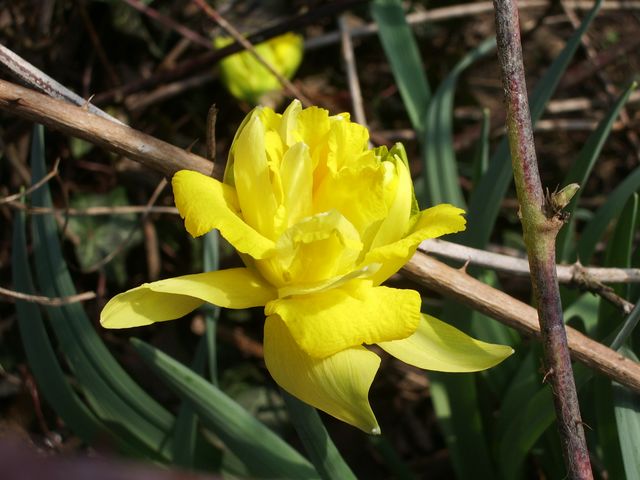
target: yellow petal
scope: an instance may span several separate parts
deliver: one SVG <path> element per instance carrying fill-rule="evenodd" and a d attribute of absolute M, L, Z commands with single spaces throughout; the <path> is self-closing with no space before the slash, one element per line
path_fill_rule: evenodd
<path fill-rule="evenodd" d="M 222 307 L 240 309 L 265 305 L 277 295 L 274 289 L 255 273 L 245 268 L 235 268 L 167 279 L 143 285 L 113 297 L 101 312 L 101 324 L 107 328 L 125 328 L 146 325 L 161 321 L 171 320 L 182 317 L 203 303 L 208 302 Z"/>
<path fill-rule="evenodd" d="M 172 182 L 176 206 L 185 220 L 185 227 L 190 234 L 195 237 L 205 234 L 215 228 L 220 229 L 221 233 L 235 248 L 256 258 L 264 258 L 273 251 L 274 243 L 260 234 L 248 225 L 238 216 L 239 208 L 237 196 L 233 188 L 205 175 L 190 170 L 181 170 L 174 175 Z"/>
<path fill-rule="evenodd" d="M 372 249 L 392 243 L 402 238 L 407 232 L 411 215 L 412 202 L 414 197 L 412 181 L 408 167 L 397 156 L 391 160 L 383 162 L 385 169 L 385 202 L 388 206 L 388 214 L 377 231 L 371 245 Z"/>
<path fill-rule="evenodd" d="M 241 210 L 246 223 L 266 237 L 275 240 L 274 229 L 274 220 L 278 207 L 270 178 L 270 171 L 267 159 L 265 139 L 265 128 L 260 119 L 260 111 L 255 109 L 251 117 L 235 140 L 232 149 L 234 165 L 234 181 Z"/>
<path fill-rule="evenodd" d="M 277 314 L 282 318 L 294 339 L 304 352 L 315 358 L 323 358 L 350 347 L 405 338 L 413 334 L 419 323 L 421 298 L 417 291 L 395 289 L 384 287 L 372 287 L 370 282 L 365 280 L 354 280 L 339 287 L 316 293 L 275 300 L 266 305 L 265 311 L 267 315 Z"/>
<path fill-rule="evenodd" d="M 423 314 L 417 330 L 412 336 L 401 340 L 379 343 L 380 347 L 395 357 L 406 363 L 423 369 L 446 372 L 474 372 L 493 367 L 511 355 L 514 350 L 509 346 L 487 343 L 475 339 L 455 328 L 433 317 Z"/>
<path fill-rule="evenodd" d="M 282 279 L 285 284 L 313 283 L 342 275 L 353 269 L 362 249 L 362 243 L 356 229 L 337 210 L 329 210 L 303 219 L 285 231 L 276 244 L 276 254 L 273 260 L 278 262 L 279 269 L 282 273 Z"/>
<path fill-rule="evenodd" d="M 385 173 L 384 167 L 380 164 L 360 169 L 344 168 L 339 173 L 326 175 L 314 195 L 314 203 L 313 208 L 314 212 L 321 212 L 336 209 L 349 220 L 359 232 L 365 246 L 369 245 L 380 224 L 387 215 L 387 209 L 384 196 L 383 181 Z"/>
<path fill-rule="evenodd" d="M 380 429 L 368 401 L 368 392 L 380 363 L 380 357 L 362 347 L 355 347 L 344 350 L 326 358 L 318 359 L 310 357 L 301 350 L 291 336 L 282 320 L 276 316 L 271 316 L 266 319 L 264 334 L 264 356 L 266 365 L 274 380 L 286 391 L 307 403 L 370 434 L 380 434 Z"/>
<path fill-rule="evenodd" d="M 421 212 L 410 233 L 404 238 L 390 244 L 369 250 L 362 264 L 378 263 L 383 265 L 373 278 L 374 284 L 380 284 L 401 268 L 413 255 L 422 240 L 438 237 L 447 234 L 459 232 L 465 229 L 466 221 L 462 215 L 465 211 L 448 204 L 441 204 L 425 210 Z"/>
<path fill-rule="evenodd" d="M 283 142 L 287 147 L 290 147 L 302 140 L 302 136 L 298 128 L 298 118 L 302 110 L 302 106 L 299 100 L 294 99 L 286 109 L 282 115 L 279 132 Z"/>
<path fill-rule="evenodd" d="M 328 138 L 329 150 L 327 161 L 327 166 L 331 172 L 336 173 L 344 167 L 359 167 L 361 164 L 360 155 L 368 149 L 369 132 L 366 127 L 353 123 L 341 116 L 332 117 L 331 128 Z"/>
<path fill-rule="evenodd" d="M 284 196 L 284 205 L 287 217 L 287 222 L 286 227 L 289 227 L 301 219 L 311 214 L 312 205 L 313 177 L 312 165 L 308 146 L 301 142 L 299 142 L 290 147 L 283 157 L 280 169 L 280 175 Z"/>

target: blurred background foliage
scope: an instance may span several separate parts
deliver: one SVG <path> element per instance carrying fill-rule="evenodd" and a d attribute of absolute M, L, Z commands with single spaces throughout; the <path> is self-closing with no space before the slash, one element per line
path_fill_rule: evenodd
<path fill-rule="evenodd" d="M 370 395 L 384 435 L 371 438 L 280 393 L 263 366 L 261 342 L 263 311 L 203 309 L 183 320 L 125 332 L 106 332 L 97 326 L 98 313 L 109 297 L 146 281 L 239 264 L 230 247 L 214 233 L 196 241 L 188 237 L 172 207 L 172 195 L 158 174 L 86 143 L 42 129 L 3 112 L 0 116 L 0 198 L 38 181 L 60 160 L 59 174 L 25 200 L 0 204 L 0 285 L 56 298 L 94 290 L 95 300 L 56 307 L 23 302 L 0 302 L 0 432 L 21 436 L 42 450 L 59 453 L 117 455 L 230 476 L 280 478 L 425 478 L 523 479 L 564 478 L 550 392 L 543 384 L 539 345 L 490 319 L 423 290 L 425 309 L 481 339 L 513 345 L 517 353 L 497 368 L 475 375 L 426 374 L 385 356 Z M 335 113 L 354 109 L 336 20 L 341 14 L 353 38 L 364 111 L 374 144 L 405 143 L 422 207 L 445 201 L 468 209 L 468 231 L 448 240 L 520 256 L 523 246 L 503 129 L 502 90 L 494 50 L 491 2 L 431 1 L 214 1 L 219 13 L 243 33 L 295 31 L 305 38 L 305 52 L 293 83 L 311 102 Z M 637 244 L 640 141 L 637 81 L 640 7 L 632 2 L 556 2 L 530 2 L 520 1 L 524 53 L 543 184 L 552 189 L 577 180 L 583 187 L 568 209 L 573 216 L 559 239 L 558 260 L 610 266 L 640 266 Z M 216 160 L 223 163 L 236 129 L 252 105 L 227 94 L 214 49 L 214 39 L 226 35 L 195 3 L 175 1 L 105 0 L 0 0 L 0 42 L 66 86 L 131 126 L 204 156 L 207 111 L 217 105 Z M 579 366 L 576 374 L 594 469 L 598 478 L 640 478 L 639 396 Z M 563 293 L 566 322 L 609 345 L 622 325 L 629 326 L 613 346 L 637 361 L 640 337 L 632 322 L 594 295 L 566 288 Z M 528 280 L 470 268 L 474 276 L 528 302 L 531 295 Z M 622 285 L 615 292 L 635 304 L 640 294 L 637 287 Z M 289 93 L 281 90 L 261 100 L 281 109 Z M 155 209 L 142 215 L 144 208 L 156 190 Z M 393 284 L 419 288 L 398 274 Z M 41 215 L 36 210 L 54 208 L 57 214 Z"/>

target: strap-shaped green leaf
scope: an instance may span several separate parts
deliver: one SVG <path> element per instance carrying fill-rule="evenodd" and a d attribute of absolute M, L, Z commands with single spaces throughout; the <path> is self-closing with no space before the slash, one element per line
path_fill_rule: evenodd
<path fill-rule="evenodd" d="M 464 71 L 476 61 L 484 57 L 495 49 L 495 37 L 486 40 L 462 58 L 439 86 L 428 105 L 424 128 L 422 157 L 424 165 L 424 181 L 427 188 L 427 197 L 425 205 L 435 205 L 441 203 L 450 203 L 461 208 L 465 208 L 465 202 L 460 185 L 455 154 L 453 147 L 453 102 L 458 78 Z"/>
<path fill-rule="evenodd" d="M 478 248 L 483 248 L 490 238 L 501 204 L 512 178 L 510 158 L 506 137 L 499 145 L 492 156 L 488 170 L 478 185 L 474 188 L 469 202 L 467 230 L 463 234 L 463 243 Z M 580 39 L 590 25 L 600 9 L 603 0 L 598 0 L 583 20 L 581 24 L 568 41 L 563 50 L 537 84 L 530 98 L 530 108 L 531 118 L 534 125 L 540 118 L 549 100 L 553 94 L 562 76 L 580 43 Z"/>
<path fill-rule="evenodd" d="M 29 367 L 35 378 L 40 392 L 49 404 L 72 431 L 86 442 L 90 443 L 95 440 L 107 429 L 87 406 L 82 401 L 71 387 L 61 368 L 50 340 L 39 307 L 35 303 L 20 300 L 16 302 L 18 324 Z M 16 212 L 13 227 L 12 256 L 12 275 L 15 288 L 20 292 L 30 294 L 34 293 L 30 267 L 27 256 L 24 212 Z"/>
<path fill-rule="evenodd" d="M 51 326 L 67 358 L 69 366 L 78 379 L 78 383 L 89 404 L 96 414 L 122 442 L 131 446 L 136 451 L 157 459 L 169 460 L 170 436 L 174 421 L 173 416 L 140 388 L 124 371 L 110 353 L 98 335 L 80 304 L 76 303 L 57 307 L 46 307 Z M 41 291 L 51 297 L 75 295 L 76 291 L 61 252 L 56 223 L 52 217 L 41 215 L 32 220 L 36 272 Z M 37 183 L 45 174 L 43 128 L 38 126 L 34 131 L 31 158 L 33 181 Z M 35 206 L 52 207 L 48 184 L 33 192 L 32 199 Z"/>
<path fill-rule="evenodd" d="M 419 50 L 412 31 L 406 20 L 401 1 L 397 0 L 373 0 L 371 4 L 371 13 L 378 26 L 379 37 L 389 62 L 396 82 L 412 125 L 416 132 L 423 132 L 426 109 L 431 96 L 431 92 Z"/>
<path fill-rule="evenodd" d="M 640 450 L 640 395 L 619 384 L 613 383 L 613 394 L 615 414 L 619 435 L 619 440 L 621 448 L 624 466 L 625 478 L 628 480 L 640 480 L 640 457 L 637 455 Z M 620 351 L 624 356 L 636 362 L 640 361 L 631 349 L 623 346 Z"/>
<path fill-rule="evenodd" d="M 243 461 L 253 476 L 272 478 L 309 479 L 318 478 L 318 474 L 309 462 L 267 427 L 256 419 L 223 392 L 188 368 L 157 349 L 137 339 L 131 339 L 132 344 L 142 359 L 166 384 L 175 394 L 192 403 L 202 422 L 215 433 L 234 454 Z"/>
<path fill-rule="evenodd" d="M 326 480 L 336 479 L 347 480 L 357 478 L 346 463 L 335 446 L 321 420 L 320 416 L 314 408 L 292 396 L 285 391 L 281 390 L 291 420 L 300 438 L 311 461 L 322 478 Z"/>
<path fill-rule="evenodd" d="M 562 185 L 567 185 L 571 183 L 577 183 L 582 187 L 576 194 L 564 211 L 571 215 L 569 222 L 562 229 L 557 239 L 557 246 L 558 258 L 562 261 L 576 261 L 572 254 L 571 249 L 573 242 L 573 231 L 575 227 L 575 221 L 573 214 L 592 170 L 619 113 L 628 100 L 631 94 L 637 87 L 635 80 L 619 97 L 606 116 L 602 119 L 594 132 L 590 135 L 565 178 Z"/>

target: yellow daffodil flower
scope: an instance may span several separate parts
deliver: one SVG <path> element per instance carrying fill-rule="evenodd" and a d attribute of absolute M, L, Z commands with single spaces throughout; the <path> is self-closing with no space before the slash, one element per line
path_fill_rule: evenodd
<path fill-rule="evenodd" d="M 422 240 L 464 230 L 463 210 L 445 203 L 419 212 L 406 159 L 401 145 L 368 149 L 368 130 L 350 121 L 348 114 L 329 116 L 328 111 L 315 107 L 304 109 L 295 100 L 282 115 L 264 107 L 254 109 L 243 122 L 231 146 L 224 183 L 192 171 L 181 170 L 172 178 L 175 200 L 188 232 L 196 238 L 215 228 L 238 250 L 246 267 L 184 276 L 145 284 L 112 298 L 102 311 L 101 324 L 109 328 L 126 328 L 179 318 L 206 302 L 233 309 L 263 306 L 266 317 L 264 329 L 264 353 L 267 369 L 280 386 L 303 401 L 371 434 L 380 431 L 368 401 L 368 392 L 381 360 L 364 345 L 376 344 L 400 360 L 420 368 L 449 372 L 469 372 L 489 368 L 513 353 L 511 347 L 481 342 L 434 318 L 420 313 L 421 298 L 417 291 L 391 288 L 380 285 L 406 263 Z"/>
<path fill-rule="evenodd" d="M 254 105 L 258 104 L 264 95 L 282 89 L 280 82 L 251 52 L 243 51 L 224 58 L 220 63 L 220 73 L 222 82 L 234 97 Z M 290 32 L 266 41 L 255 46 L 255 50 L 274 70 L 287 79 L 291 79 L 300 65 L 303 55 L 303 36 Z M 233 38 L 219 36 L 214 41 L 214 46 L 219 49 L 233 43 Z"/>

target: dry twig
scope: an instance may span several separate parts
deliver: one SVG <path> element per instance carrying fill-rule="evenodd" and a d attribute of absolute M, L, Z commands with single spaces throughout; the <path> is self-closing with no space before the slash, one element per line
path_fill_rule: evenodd
<path fill-rule="evenodd" d="M 89 300 L 94 299 L 96 296 L 95 292 L 90 291 L 66 297 L 50 297 L 27 294 L 7 289 L 0 287 L 0 294 L 15 300 L 22 300 L 46 306 L 52 306 L 56 307 Z"/>
<path fill-rule="evenodd" d="M 525 335 L 540 338 L 540 328 L 537 311 L 529 305 L 520 301 L 501 291 L 479 281 L 462 270 L 455 269 L 418 251 L 403 269 L 404 273 L 418 283 L 446 297 L 450 298 L 501 322 Z M 640 364 L 632 361 L 604 345 L 591 339 L 577 330 L 567 326 L 568 345 L 573 358 L 596 371 L 609 377 L 635 391 L 640 393 Z"/>
<path fill-rule="evenodd" d="M 215 168 L 212 163 L 203 158 L 124 125 L 100 117 L 84 109 L 2 80 L 0 80 L 0 109 L 8 110 L 13 114 L 88 141 L 108 150 L 128 157 L 169 177 L 181 169 L 195 170 L 210 176 Z"/>

